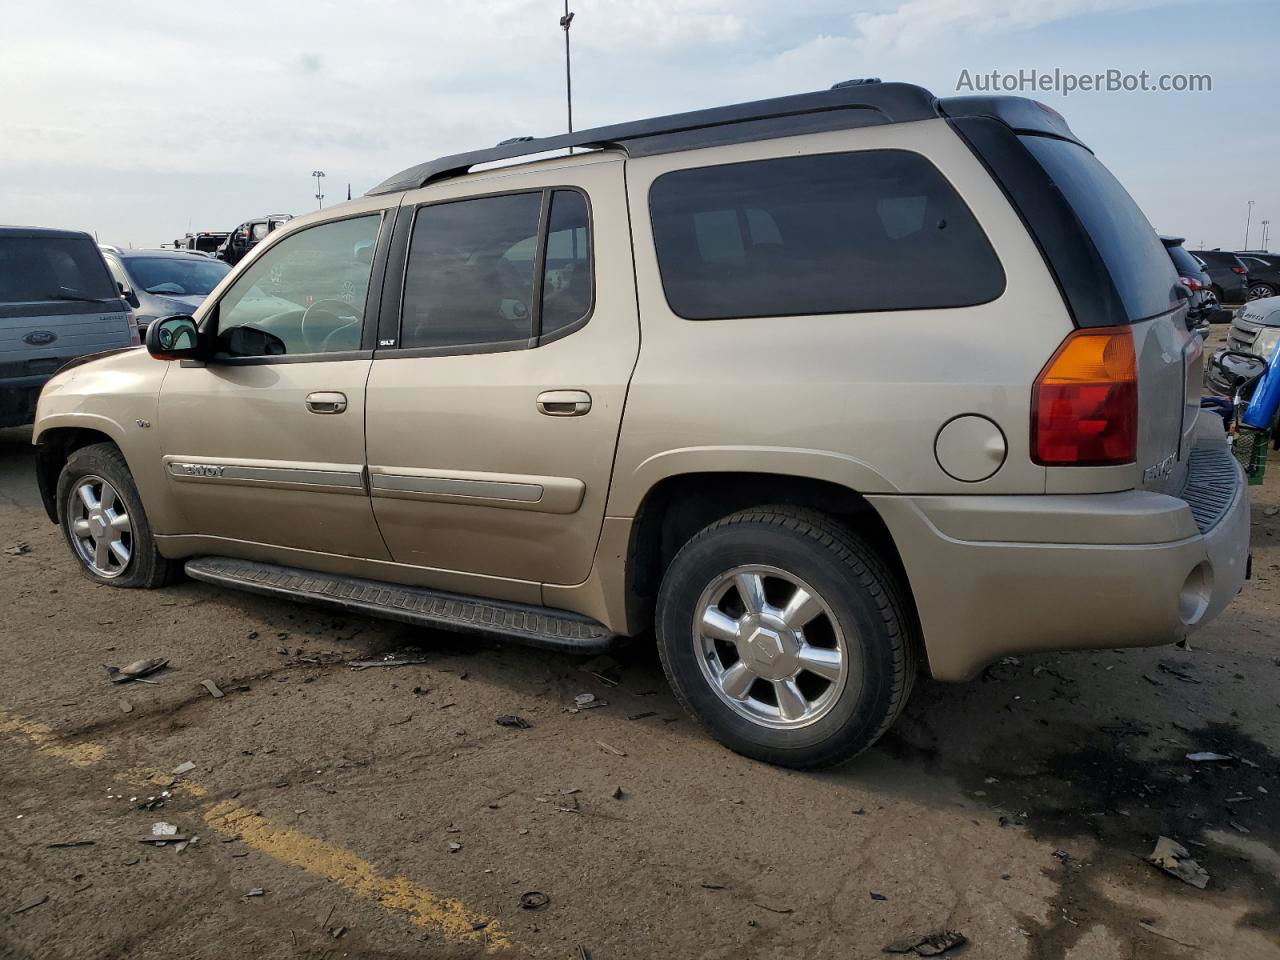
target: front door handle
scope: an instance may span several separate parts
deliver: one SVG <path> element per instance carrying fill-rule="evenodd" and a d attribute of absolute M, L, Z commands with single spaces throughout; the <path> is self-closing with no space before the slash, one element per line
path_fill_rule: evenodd
<path fill-rule="evenodd" d="M 347 409 L 348 403 L 346 395 L 340 392 L 315 392 L 308 395 L 305 402 L 308 411 L 317 414 L 341 414 Z"/>
<path fill-rule="evenodd" d="M 540 393 L 537 399 L 537 407 L 540 413 L 550 416 L 565 417 L 582 416 L 589 412 L 592 402 L 590 394 L 585 391 L 577 390 L 556 390 Z"/>

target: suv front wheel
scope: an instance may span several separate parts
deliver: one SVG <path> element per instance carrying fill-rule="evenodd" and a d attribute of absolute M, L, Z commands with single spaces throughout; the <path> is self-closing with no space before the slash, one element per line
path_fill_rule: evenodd
<path fill-rule="evenodd" d="M 668 679 L 681 702 L 718 740 L 737 752 L 763 761 L 799 768 L 823 767 L 846 760 L 866 749 L 889 728 L 905 704 L 914 675 L 914 646 L 896 583 L 872 549 L 850 531 L 819 514 L 782 507 L 764 507 L 736 513 L 703 529 L 679 551 L 664 575 L 656 618 L 660 654 Z"/>
<path fill-rule="evenodd" d="M 100 443 L 78 449 L 72 453 L 60 474 L 57 487 L 59 519 L 64 535 L 84 574 L 93 581 L 123 588 L 152 588 L 162 586 L 172 578 L 173 565 L 158 553 L 135 483 L 119 449 L 112 443 Z"/>

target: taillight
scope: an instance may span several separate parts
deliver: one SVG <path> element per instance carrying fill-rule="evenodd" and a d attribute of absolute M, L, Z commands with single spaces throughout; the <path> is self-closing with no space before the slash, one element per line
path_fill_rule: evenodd
<path fill-rule="evenodd" d="M 1246 275 L 1248 271 L 1244 266 L 1232 266 L 1231 269 L 1234 272 L 1241 275 Z"/>
<path fill-rule="evenodd" d="M 1062 343 L 1033 385 L 1031 420 L 1031 448 L 1034 462 L 1050 466 L 1096 466 L 1129 463 L 1136 459 L 1138 404 L 1136 356 L 1132 332 L 1127 326 L 1076 330 Z"/>
<path fill-rule="evenodd" d="M 1187 277 L 1180 277 L 1179 279 L 1183 286 L 1194 293 L 1204 289 L 1204 285 L 1199 281 L 1195 279 Z"/>
<path fill-rule="evenodd" d="M 137 346 L 141 344 L 139 329 L 136 316 L 132 311 L 127 311 L 126 317 L 129 333 L 131 346 Z"/>

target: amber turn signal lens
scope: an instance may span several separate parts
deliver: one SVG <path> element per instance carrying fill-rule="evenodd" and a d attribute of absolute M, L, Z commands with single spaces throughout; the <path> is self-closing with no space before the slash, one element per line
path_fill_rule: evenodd
<path fill-rule="evenodd" d="M 1100 466 L 1133 462 L 1136 456 L 1137 424 L 1137 365 L 1132 331 L 1128 326 L 1077 330 L 1063 342 L 1038 377 L 1033 388 L 1031 433 L 1033 460 L 1042 465 Z"/>

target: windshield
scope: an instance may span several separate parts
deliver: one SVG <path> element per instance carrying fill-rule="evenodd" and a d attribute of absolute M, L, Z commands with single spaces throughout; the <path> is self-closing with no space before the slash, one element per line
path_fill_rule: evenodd
<path fill-rule="evenodd" d="M 125 264 L 137 287 L 153 294 L 180 296 L 206 296 L 229 271 L 230 267 L 221 261 L 192 257 L 129 257 Z"/>
<path fill-rule="evenodd" d="M 1131 323 L 1167 312 L 1177 305 L 1176 276 L 1165 248 L 1144 214 L 1119 182 L 1095 156 L 1082 146 L 1060 139 L 1030 135 L 1020 137 L 1073 209 L 1107 268 Z"/>
<path fill-rule="evenodd" d="M 62 300 L 108 300 L 119 296 L 98 248 L 88 238 L 48 236 L 0 237 L 0 303 L 23 303 Z"/>

